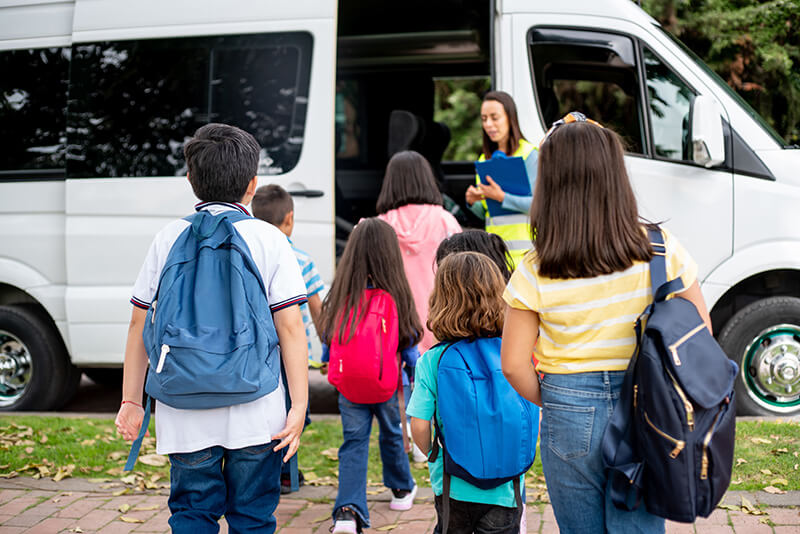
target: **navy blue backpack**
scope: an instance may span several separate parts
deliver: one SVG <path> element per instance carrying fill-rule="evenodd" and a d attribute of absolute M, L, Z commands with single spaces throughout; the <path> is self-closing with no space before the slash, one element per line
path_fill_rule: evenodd
<path fill-rule="evenodd" d="M 150 361 L 146 384 L 147 399 L 142 430 L 133 445 L 125 469 L 133 468 L 150 417 L 150 397 L 179 409 L 210 409 L 253 401 L 275 390 L 281 375 L 278 342 L 262 277 L 245 242 L 232 224 L 251 217 L 233 210 L 216 215 L 203 210 L 186 218 L 190 223 L 173 244 L 161 273 L 157 292 L 146 316 L 142 339 Z"/>
<path fill-rule="evenodd" d="M 735 427 L 734 382 L 738 366 L 727 357 L 709 331 L 692 303 L 678 296 L 667 301 L 669 295 L 684 288 L 680 278 L 667 282 L 665 264 L 665 245 L 660 230 L 649 230 L 649 236 L 655 252 L 649 267 L 654 298 L 636 322 L 637 345 L 626 372 L 618 403 L 606 429 L 601 446 L 605 465 L 609 471 L 612 501 L 620 509 L 633 510 L 643 501 L 648 512 L 674 521 L 693 522 L 697 517 L 710 515 L 723 496 L 729 484 L 732 470 Z"/>
<path fill-rule="evenodd" d="M 518 477 L 528 471 L 535 458 L 539 418 L 539 408 L 518 394 L 508 382 L 502 372 L 500 355 L 501 337 L 463 340 L 447 344 L 438 360 L 436 413 L 440 416 L 434 418 L 434 440 L 428 461 L 434 461 L 441 449 L 444 464 L 442 532 L 446 534 L 449 520 L 449 493 L 451 476 L 455 476 L 481 489 L 492 489 L 513 480 L 518 509 L 522 510 L 521 491 Z M 444 422 L 444 428 L 439 427 L 438 418 Z"/>

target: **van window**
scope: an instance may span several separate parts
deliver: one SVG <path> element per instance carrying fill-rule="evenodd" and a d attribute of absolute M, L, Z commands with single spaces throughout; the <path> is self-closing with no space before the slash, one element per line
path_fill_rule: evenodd
<path fill-rule="evenodd" d="M 450 140 L 441 159 L 449 162 L 474 161 L 482 151 L 482 130 L 480 118 L 480 112 L 482 101 L 482 95 L 491 89 L 491 79 L 487 76 L 475 77 L 438 78 L 434 79 L 434 107 L 433 120 L 448 127 Z"/>
<path fill-rule="evenodd" d="M 282 174 L 295 167 L 302 149 L 308 93 L 312 40 L 308 32 L 220 36 L 84 43 L 73 45 L 68 110 L 68 129 L 67 173 L 70 178 L 136 176 L 169 176 L 186 174 L 181 147 L 199 126 L 212 122 L 233 124 L 253 134 L 262 147 L 259 174 Z"/>
<path fill-rule="evenodd" d="M 644 45 L 642 49 L 647 81 L 648 105 L 655 156 L 677 160 L 691 161 L 690 146 L 690 116 L 691 104 L 695 95 L 691 89 L 648 48 Z"/>
<path fill-rule="evenodd" d="M 0 78 L 0 166 L 0 179 L 41 178 L 51 177 L 64 179 L 65 131 L 65 114 L 67 98 L 67 82 L 70 52 L 69 48 L 43 48 L 39 49 L 9 50 L 0 52 L 0 72 L 5 73 Z"/>
<path fill-rule="evenodd" d="M 584 30 L 551 28 L 532 28 L 529 33 L 530 54 L 535 92 L 545 130 L 556 120 L 571 111 L 579 111 L 616 131 L 623 139 L 629 152 L 643 153 L 645 144 L 639 78 L 636 66 L 634 42 L 630 37 L 616 34 Z"/>

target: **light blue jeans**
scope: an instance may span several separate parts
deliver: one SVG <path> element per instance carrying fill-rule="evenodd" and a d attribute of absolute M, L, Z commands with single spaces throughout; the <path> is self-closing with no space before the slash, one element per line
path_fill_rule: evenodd
<path fill-rule="evenodd" d="M 339 408 L 341 416 L 344 441 L 339 450 L 339 484 L 336 501 L 333 510 L 334 517 L 339 508 L 347 506 L 353 509 L 361 519 L 362 528 L 370 526 L 366 495 L 369 442 L 373 415 L 377 420 L 379 427 L 379 445 L 383 471 L 383 481 L 385 486 L 391 489 L 411 490 L 415 483 L 411 474 L 408 456 L 404 449 L 397 392 L 387 402 L 372 404 L 360 404 L 351 402 L 339 393 Z"/>
<path fill-rule="evenodd" d="M 647 513 L 642 503 L 637 510 L 630 512 L 616 509 L 607 490 L 609 482 L 606 475 L 600 446 L 604 431 L 619 397 L 624 371 L 605 371 L 561 375 L 553 374 L 544 375 L 541 385 L 543 412 L 540 435 L 541 458 L 549 495 L 561 534 L 599 534 L 606 533 L 623 534 L 634 533 L 663 534 L 665 530 L 665 519 Z"/>

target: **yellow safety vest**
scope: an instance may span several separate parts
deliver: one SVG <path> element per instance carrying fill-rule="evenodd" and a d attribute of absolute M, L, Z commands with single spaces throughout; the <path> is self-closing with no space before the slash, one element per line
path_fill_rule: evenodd
<path fill-rule="evenodd" d="M 520 263 L 525 253 L 532 247 L 529 224 L 529 214 L 519 213 L 491 217 L 485 200 L 481 200 L 486 215 L 485 228 L 487 232 L 499 235 L 507 245 L 513 261 L 514 267 Z M 534 149 L 534 145 L 520 138 L 518 149 L 511 156 L 526 159 Z M 485 156 L 481 154 L 478 161 L 485 161 Z M 480 179 L 476 174 L 476 185 L 480 183 Z"/>

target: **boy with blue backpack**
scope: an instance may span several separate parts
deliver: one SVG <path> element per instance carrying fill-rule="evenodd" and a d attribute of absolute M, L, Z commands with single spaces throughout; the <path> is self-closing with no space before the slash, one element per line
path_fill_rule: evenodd
<path fill-rule="evenodd" d="M 245 206 L 254 196 L 260 146 L 250 134 L 229 125 L 209 124 L 200 128 L 184 147 L 189 182 L 200 201 L 195 214 L 170 223 L 155 236 L 133 289 L 133 310 L 125 353 L 122 403 L 115 422 L 119 433 L 127 440 L 136 439 L 126 469 L 132 468 L 150 416 L 150 397 L 156 398 L 156 452 L 169 455 L 171 485 L 169 503 L 172 533 L 218 533 L 218 519 L 224 514 L 231 532 L 274 532 L 277 524 L 273 514 L 280 497 L 280 463 L 288 461 L 297 450 L 307 407 L 307 347 L 299 305 L 306 301 L 305 286 L 289 242 L 275 227 L 251 217 Z M 283 364 L 292 403 L 287 415 L 281 375 Z M 146 373 L 148 402 L 140 404 Z"/>
<path fill-rule="evenodd" d="M 475 252 L 459 252 L 445 257 L 439 265 L 430 302 L 428 325 L 436 338 L 442 341 L 427 351 L 416 366 L 416 384 L 407 411 L 411 419 L 412 437 L 424 453 L 430 450 L 428 464 L 438 519 L 437 534 L 515 534 L 519 532 L 524 510 L 524 475 L 533 463 L 538 429 L 538 408 L 515 392 L 502 375 L 500 350 L 504 316 L 502 305 L 504 280 L 498 267 L 488 256 Z M 431 421 L 435 430 L 431 437 Z"/>

